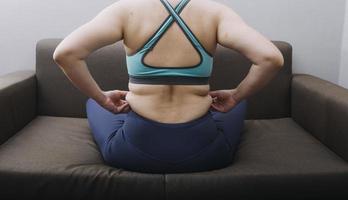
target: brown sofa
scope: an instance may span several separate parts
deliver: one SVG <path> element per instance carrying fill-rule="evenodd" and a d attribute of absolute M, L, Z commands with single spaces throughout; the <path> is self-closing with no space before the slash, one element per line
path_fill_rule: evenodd
<path fill-rule="evenodd" d="M 348 90 L 322 79 L 306 74 L 292 74 L 292 45 L 283 41 L 272 41 L 281 51 L 285 60 L 284 66 L 275 78 L 263 89 L 248 99 L 247 117 L 241 143 L 233 164 L 223 169 L 195 173 L 161 174 L 149 174 L 129 171 L 106 166 L 91 135 L 86 117 L 85 104 L 88 97 L 75 88 L 52 59 L 54 49 L 61 40 L 59 37 L 39 40 L 36 47 L 36 70 L 26 70 L 13 72 L 0 77 L 0 199 L 121 199 L 161 199 L 165 200 L 202 199 L 238 199 L 348 199 Z M 121 89 L 128 90 L 128 78 L 122 41 L 95 51 L 86 59 L 90 72 L 103 90 Z M 245 57 L 233 50 L 218 46 L 214 62 L 214 68 L 210 83 L 212 90 L 234 88 L 247 74 L 252 63 Z"/>

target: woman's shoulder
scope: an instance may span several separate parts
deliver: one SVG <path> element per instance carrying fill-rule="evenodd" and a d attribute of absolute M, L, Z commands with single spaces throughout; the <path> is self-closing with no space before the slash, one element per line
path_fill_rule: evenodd
<path fill-rule="evenodd" d="M 144 10 L 145 9 L 149 7 L 152 7 L 160 5 L 162 3 L 158 0 L 120 0 L 118 1 L 113 3 L 113 5 L 118 6 L 124 6 L 125 8 L 130 10 L 136 8 L 140 8 Z M 211 12 L 211 11 L 215 12 L 219 12 L 220 9 L 224 9 L 227 7 L 231 8 L 230 7 L 223 3 L 212 0 L 190 0 L 189 4 L 193 4 L 190 6 L 194 9 L 202 9 L 199 11 L 203 11 L 202 10 Z M 182 0 L 178 0 L 172 1 L 173 0 L 168 0 L 168 1 L 174 8 L 173 4 L 174 6 Z"/>
<path fill-rule="evenodd" d="M 158 0 L 119 0 L 110 5 L 110 7 L 115 7 L 114 12 L 120 12 L 122 9 L 122 13 L 128 18 L 137 15 L 138 17 L 142 17 L 147 16 L 149 12 L 153 13 L 157 9 L 161 12 L 161 2 Z M 231 12 L 235 13 L 233 9 L 228 5 L 224 3 L 212 0 L 190 0 L 189 4 L 192 4 L 188 8 L 184 8 L 190 11 L 187 11 L 191 13 L 193 17 L 195 14 L 199 15 L 205 19 L 214 19 L 218 20 L 219 17 L 222 13 Z M 177 4 L 182 0 L 167 0 L 173 7 Z M 204 13 L 204 15 L 201 14 Z"/>

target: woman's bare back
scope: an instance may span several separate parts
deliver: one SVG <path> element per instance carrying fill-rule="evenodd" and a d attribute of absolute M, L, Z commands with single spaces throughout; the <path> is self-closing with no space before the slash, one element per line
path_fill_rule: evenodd
<path fill-rule="evenodd" d="M 132 109 L 141 115 L 153 120 L 165 123 L 177 123 L 186 122 L 198 118 L 208 111 L 212 102 L 211 96 L 208 93 L 210 89 L 209 85 L 163 85 L 137 84 L 129 83 L 129 92 L 126 97 Z M 169 14 L 161 2 L 157 0 L 129 0 L 129 14 L 124 34 L 124 45 L 127 55 L 133 55 L 151 36 L 163 22 Z M 196 51 L 177 23 L 174 22 L 164 34 L 151 51 L 145 56 L 144 61 L 147 65 L 166 67 L 174 66 L 178 67 L 193 66 L 200 62 L 199 52 Z M 180 14 L 182 18 L 208 52 L 213 55 L 217 46 L 216 33 L 217 21 L 211 9 L 212 4 L 211 1 L 206 1 L 190 0 Z M 174 7 L 180 2 L 179 0 L 167 1 Z"/>

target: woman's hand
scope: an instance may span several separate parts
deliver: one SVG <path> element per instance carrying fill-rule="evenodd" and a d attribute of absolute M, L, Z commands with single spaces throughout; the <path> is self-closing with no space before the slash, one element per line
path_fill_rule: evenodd
<path fill-rule="evenodd" d="M 212 107 L 216 110 L 222 112 L 227 112 L 239 103 L 234 97 L 233 99 L 233 95 L 236 91 L 236 89 L 233 89 L 229 90 L 221 90 L 211 91 L 210 90 L 209 95 L 211 95 L 213 99 L 211 106 Z"/>
<path fill-rule="evenodd" d="M 111 112 L 116 113 L 129 112 L 131 108 L 130 107 L 127 101 L 125 99 L 126 94 L 127 96 L 128 91 L 118 90 L 112 90 L 108 91 L 102 91 L 103 95 L 104 93 L 105 98 L 99 102 L 98 103 L 104 108 L 110 111 Z"/>

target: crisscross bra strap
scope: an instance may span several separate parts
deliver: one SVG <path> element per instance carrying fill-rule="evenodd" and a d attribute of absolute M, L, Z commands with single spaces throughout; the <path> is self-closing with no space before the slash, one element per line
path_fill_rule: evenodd
<path fill-rule="evenodd" d="M 132 72 L 128 68 L 129 78 L 130 82 L 134 83 L 155 84 L 165 84 L 194 85 L 202 85 L 209 84 L 209 74 L 211 73 L 212 57 L 204 48 L 197 38 L 185 23 L 179 15 L 190 0 L 181 0 L 174 10 L 172 6 L 165 0 L 160 0 L 170 14 L 164 21 L 153 35 L 138 52 L 131 56 L 127 56 L 127 67 L 133 67 Z M 151 71 L 144 64 L 142 60 L 148 51 L 152 49 L 173 22 L 176 22 L 192 45 L 200 52 L 202 67 L 193 66 L 188 69 L 182 67 L 176 68 L 165 68 L 153 67 L 159 69 L 151 69 Z M 136 71 L 137 66 L 139 70 Z"/>
<path fill-rule="evenodd" d="M 139 52 L 140 53 L 141 53 L 148 50 L 153 48 L 160 38 L 166 31 L 171 25 L 174 21 L 173 17 L 171 14 L 163 23 L 153 36 L 143 47 Z M 185 6 L 189 1 L 190 0 L 183 0 L 179 2 L 180 3 L 176 6 L 175 11 L 177 11 L 178 13 L 182 13 L 181 12 Z"/>
<path fill-rule="evenodd" d="M 168 2 L 167 0 L 161 0 L 161 1 L 164 5 L 168 11 L 174 18 L 179 26 L 184 32 L 188 37 L 191 40 L 192 44 L 201 49 L 203 49 L 203 47 L 195 36 L 190 29 L 186 24 L 182 18 L 177 14 L 173 8 Z M 191 0 L 181 0 L 184 1 L 188 2 Z M 185 6 L 187 4 L 186 2 Z"/>

